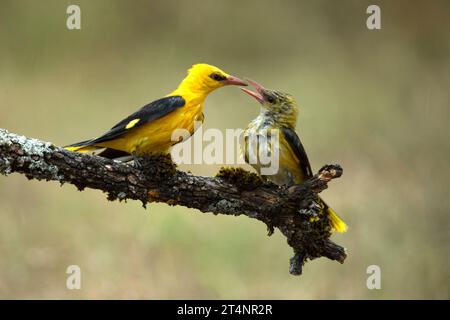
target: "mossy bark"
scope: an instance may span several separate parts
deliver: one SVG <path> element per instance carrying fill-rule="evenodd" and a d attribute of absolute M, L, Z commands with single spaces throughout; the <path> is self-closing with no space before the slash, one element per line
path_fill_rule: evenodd
<path fill-rule="evenodd" d="M 106 193 L 109 200 L 139 200 L 145 205 L 150 202 L 163 202 L 169 205 L 179 205 L 215 214 L 244 215 L 263 222 L 267 225 L 270 235 L 277 227 L 287 239 L 288 244 L 293 248 L 294 256 L 290 261 L 290 273 L 300 275 L 305 261 L 323 256 L 343 263 L 346 257 L 345 249 L 329 240 L 331 234 L 326 216 L 321 214 L 315 200 L 319 192 L 326 188 L 328 182 L 342 174 L 342 168 L 337 165 L 324 166 L 313 178 L 300 185 L 288 188 L 280 187 L 260 179 L 257 175 L 241 169 L 224 168 L 214 177 L 195 176 L 189 173 L 179 171 L 168 156 L 159 156 L 146 159 L 137 167 L 95 156 L 71 152 L 48 143 L 10 133 L 0 128 L 0 173 L 6 175 L 14 172 L 26 175 L 29 179 L 50 180 L 73 184 L 81 191 L 85 188 L 99 189 Z M 312 215 L 318 219 L 311 219 Z"/>

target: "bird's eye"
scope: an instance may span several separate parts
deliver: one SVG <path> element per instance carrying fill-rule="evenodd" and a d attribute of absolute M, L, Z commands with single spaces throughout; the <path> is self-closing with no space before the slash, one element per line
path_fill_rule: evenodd
<path fill-rule="evenodd" d="M 274 103 L 275 102 L 275 98 L 271 96 L 267 96 L 267 98 L 266 98 L 269 103 Z"/>
<path fill-rule="evenodd" d="M 222 81 L 226 79 L 226 77 L 220 74 L 216 73 L 212 73 L 210 76 L 210 78 L 212 78 L 214 80 L 218 81 Z"/>

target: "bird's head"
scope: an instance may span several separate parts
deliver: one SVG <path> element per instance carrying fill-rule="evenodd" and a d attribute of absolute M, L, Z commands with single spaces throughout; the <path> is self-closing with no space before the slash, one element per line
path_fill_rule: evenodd
<path fill-rule="evenodd" d="M 255 92 L 242 87 L 241 90 L 253 97 L 260 103 L 263 108 L 263 112 L 268 116 L 273 117 L 273 120 L 277 122 L 281 125 L 291 126 L 295 127 L 298 111 L 298 107 L 296 102 L 292 95 L 281 91 L 271 90 L 265 88 L 257 82 L 247 79 L 246 79 L 255 89 Z"/>
<path fill-rule="evenodd" d="M 216 67 L 208 64 L 201 63 L 193 65 L 188 71 L 188 75 L 183 82 L 190 87 L 191 90 L 198 90 L 207 93 L 211 92 L 216 89 L 220 88 L 227 85 L 232 85 L 245 86 L 248 84 L 246 82 L 236 77 L 231 75 Z"/>

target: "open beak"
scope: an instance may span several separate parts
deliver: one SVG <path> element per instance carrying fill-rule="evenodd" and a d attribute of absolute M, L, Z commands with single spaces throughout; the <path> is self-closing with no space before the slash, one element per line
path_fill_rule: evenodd
<path fill-rule="evenodd" d="M 227 85 L 232 85 L 245 86 L 249 85 L 246 82 L 236 77 L 229 75 L 223 82 Z"/>
<path fill-rule="evenodd" d="M 263 104 L 264 102 L 263 91 L 264 93 L 265 88 L 261 85 L 256 82 L 249 79 L 245 79 L 255 88 L 256 92 L 254 92 L 245 88 L 239 88 L 243 91 L 256 99 L 259 103 Z"/>

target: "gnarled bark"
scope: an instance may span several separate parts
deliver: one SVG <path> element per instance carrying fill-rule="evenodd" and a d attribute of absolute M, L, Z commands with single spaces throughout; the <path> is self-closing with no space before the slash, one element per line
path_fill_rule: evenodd
<path fill-rule="evenodd" d="M 257 175 L 241 169 L 222 169 L 216 177 L 197 176 L 177 170 L 170 158 L 162 156 L 148 158 L 138 167 L 91 155 L 71 152 L 48 143 L 11 133 L 0 128 L 0 173 L 5 175 L 16 172 L 26 175 L 30 179 L 49 180 L 73 184 L 80 190 L 89 188 L 101 190 L 107 194 L 109 200 L 124 200 L 128 199 L 139 200 L 145 205 L 150 202 L 164 202 L 170 205 L 179 205 L 217 214 L 236 215 L 243 215 L 262 221 L 268 226 L 270 235 L 277 227 L 287 239 L 288 244 L 293 248 L 294 254 L 290 261 L 290 273 L 297 275 L 301 274 L 303 265 L 306 260 L 323 256 L 343 263 L 346 257 L 345 249 L 329 240 L 331 234 L 327 218 L 321 211 L 315 200 L 319 192 L 326 188 L 330 180 L 341 176 L 342 168 L 338 165 L 326 165 L 314 177 L 302 184 L 291 187 L 280 187 L 262 180 Z"/>

